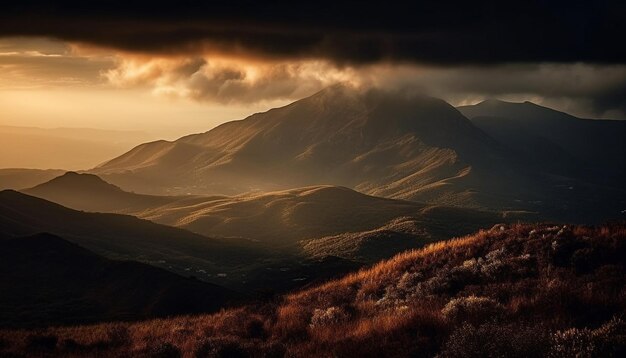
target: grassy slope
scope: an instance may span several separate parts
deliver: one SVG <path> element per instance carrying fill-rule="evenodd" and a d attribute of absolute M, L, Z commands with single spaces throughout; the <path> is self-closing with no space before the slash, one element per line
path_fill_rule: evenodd
<path fill-rule="evenodd" d="M 52 329 L 35 334 L 21 331 L 2 331 L 0 336 L 8 353 L 41 350 L 41 340 L 59 340 L 48 345 L 49 353 L 60 355 L 76 353 L 136 356 L 178 352 L 188 355 L 244 356 L 248 355 L 301 356 L 417 356 L 471 357 L 498 356 L 522 357 L 547 355 L 565 357 L 586 354 L 593 356 L 623 356 L 626 348 L 626 326 L 620 318 L 626 311 L 625 289 L 626 227 L 623 223 L 599 227 L 564 227 L 544 225 L 527 225 L 501 226 L 466 237 L 432 245 L 420 250 L 409 251 L 342 279 L 285 296 L 282 301 L 260 307 L 244 307 L 206 316 L 178 318 L 120 325 L 102 325 Z"/>

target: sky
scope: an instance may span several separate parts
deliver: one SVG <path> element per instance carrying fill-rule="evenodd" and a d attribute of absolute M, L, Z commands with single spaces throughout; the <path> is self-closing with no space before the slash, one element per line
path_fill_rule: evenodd
<path fill-rule="evenodd" d="M 325 1 L 298 3 L 247 1 L 33 1 L 25 0 L 4 5 L 0 17 L 0 125 L 45 127 L 79 127 L 144 131 L 156 138 L 174 139 L 186 134 L 205 131 L 223 122 L 289 103 L 338 82 L 361 86 L 411 90 L 442 98 L 454 105 L 474 104 L 489 97 L 521 102 L 528 100 L 584 117 L 626 119 L 626 49 L 622 38 L 626 31 L 626 11 L 619 1 L 422 1 L 349 2 Z"/>

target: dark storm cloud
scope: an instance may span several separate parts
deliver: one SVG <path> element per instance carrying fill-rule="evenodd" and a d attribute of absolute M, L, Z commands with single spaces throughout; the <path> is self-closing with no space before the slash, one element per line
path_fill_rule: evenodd
<path fill-rule="evenodd" d="M 449 65 L 518 62 L 569 62 L 626 63 L 626 50 L 621 38 L 626 31 L 626 15 L 621 1 L 550 1 L 530 0 L 505 3 L 501 1 L 383 1 L 375 3 L 318 1 L 306 2 L 222 1 L 59 1 L 55 2 L 27 0 L 4 6 L 0 15 L 0 35 L 50 36 L 137 52 L 168 54 L 194 53 L 212 51 L 285 59 L 298 58 L 322 58 L 338 63 L 411 62 Z"/>

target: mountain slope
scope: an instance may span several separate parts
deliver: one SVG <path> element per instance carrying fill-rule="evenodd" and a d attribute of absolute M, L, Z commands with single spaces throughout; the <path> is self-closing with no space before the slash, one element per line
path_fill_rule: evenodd
<path fill-rule="evenodd" d="M 495 201 L 490 196 L 511 195 L 525 178 L 514 174 L 502 148 L 450 105 L 439 99 L 374 91 L 360 91 L 341 86 L 335 86 L 287 106 L 256 114 L 243 120 L 226 123 L 205 133 L 187 136 L 173 142 L 162 141 L 144 144 L 92 170 L 106 180 L 126 189 L 163 192 L 235 194 L 259 189 L 267 191 L 323 184 L 346 186 L 366 193 L 385 197 L 479 206 Z M 486 190 L 485 181 L 496 182 L 492 174 L 497 167 L 510 184 L 505 189 L 493 184 Z"/>
<path fill-rule="evenodd" d="M 223 307 L 229 302 L 241 298 L 238 294 L 218 286 L 179 276 L 161 269 L 131 261 L 115 261 L 104 258 L 56 236 L 48 234 L 39 234 L 34 236 L 0 240 L 0 289 L 3 293 L 0 297 L 0 321 L 3 327 L 33 327 L 50 325 L 87 323 L 117 320 L 132 320 L 189 313 L 198 313 L 214 311 Z"/>
<path fill-rule="evenodd" d="M 427 240 L 439 240 L 468 233 L 503 220 L 505 215 L 501 213 L 457 208 L 444 208 L 407 201 L 382 198 L 366 195 L 344 187 L 330 186 L 314 186 L 273 192 L 245 194 L 230 197 L 222 196 L 193 196 L 163 197 L 143 195 L 125 192 L 91 174 L 69 173 L 24 192 L 60 203 L 71 208 L 92 211 L 111 211 L 129 214 L 163 224 L 184 228 L 207 236 L 238 237 L 249 238 L 268 244 L 286 247 L 299 245 L 300 240 L 318 238 L 325 236 L 375 229 L 397 218 L 410 216 Z M 532 216 L 522 213 L 507 213 L 507 220 L 524 219 Z M 400 246 L 392 245 L 387 249 L 396 252 L 406 248 L 405 244 Z M 447 215 L 436 214 L 447 210 Z"/>
<path fill-rule="evenodd" d="M 93 341 L 105 340 L 112 326 L 102 325 L 46 330 L 39 334 L 75 340 L 77 345 L 54 347 L 45 353 L 56 356 L 70 355 L 78 348 L 93 355 L 110 356 L 143 356 L 163 352 L 164 345 L 170 355 L 193 356 L 240 356 L 346 357 L 351 356 L 420 357 L 622 357 L 626 351 L 626 332 L 624 290 L 626 283 L 626 227 L 623 222 L 598 227 L 537 225 L 499 225 L 463 238 L 438 243 L 419 250 L 408 251 L 372 267 L 323 284 L 296 292 L 261 307 L 257 305 L 228 310 L 212 315 L 181 317 L 171 319 L 124 324 L 133 339 L 124 344 L 93 347 Z M 7 342 L 4 349 L 8 354 L 25 352 L 29 348 L 28 331 L 0 331 L 0 336 Z M 183 326 L 185 334 L 175 334 Z"/>
<path fill-rule="evenodd" d="M 242 263 L 253 264 L 256 260 L 264 257 L 267 253 L 263 248 L 251 242 L 240 240 L 221 240 L 209 238 L 180 229 L 157 224 L 130 216 L 114 214 L 88 213 L 73 210 L 48 201 L 10 190 L 0 191 L 0 234 L 10 237 L 17 237 L 46 232 L 60 236 L 106 257 L 136 260 L 151 263 L 178 273 L 189 275 L 188 269 L 202 270 L 213 275 L 240 267 Z"/>
<path fill-rule="evenodd" d="M 488 100 L 475 105 L 459 107 L 458 109 L 478 127 L 517 153 L 528 162 L 547 172 L 578 178 L 599 184 L 626 188 L 626 140 L 626 121 L 582 119 L 529 102 L 513 103 L 495 100 Z"/>
<path fill-rule="evenodd" d="M 351 188 L 366 194 L 389 198 L 409 200 L 438 205 L 506 211 L 533 211 L 550 220 L 594 222 L 619 217 L 626 204 L 626 193 L 615 181 L 589 180 L 590 176 L 620 178 L 623 141 L 594 149 L 587 159 L 581 159 L 562 148 L 562 143 L 539 137 L 521 143 L 493 138 L 444 101 L 434 98 L 373 90 L 357 90 L 342 86 L 333 86 L 287 106 L 256 114 L 242 120 L 225 123 L 205 133 L 190 135 L 171 142 L 161 141 L 144 144 L 90 171 L 123 189 L 163 194 L 207 194 L 236 195 L 247 192 L 270 191 L 329 184 Z M 567 129 L 568 121 L 560 120 L 548 130 Z M 520 148 L 531 147 L 532 156 L 520 154 Z M 574 170 L 554 170 L 560 166 Z M 581 168 L 587 175 L 577 175 Z"/>

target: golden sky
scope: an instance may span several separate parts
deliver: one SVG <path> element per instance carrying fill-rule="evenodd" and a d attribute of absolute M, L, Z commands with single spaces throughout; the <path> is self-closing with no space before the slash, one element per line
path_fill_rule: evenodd
<path fill-rule="evenodd" d="M 474 66 L 429 67 L 412 64 L 378 62 L 371 64 L 353 65 L 339 64 L 322 59 L 278 59 L 258 58 L 199 51 L 179 55 L 135 53 L 45 38 L 21 37 L 0 37 L 0 125 L 45 127 L 81 127 L 124 130 L 141 130 L 156 138 L 173 139 L 189 133 L 205 131 L 225 121 L 243 118 L 249 114 L 289 103 L 338 82 L 362 86 L 408 88 L 446 99 L 454 105 L 475 103 L 489 97 L 513 100 L 529 100 L 583 116 L 621 118 L 624 114 L 618 110 L 604 109 L 596 110 L 589 93 L 605 94 L 620 88 L 626 80 L 626 67 L 622 65 L 597 66 L 578 63 L 568 64 L 535 63 L 529 64 L 503 64 L 486 67 Z"/>

